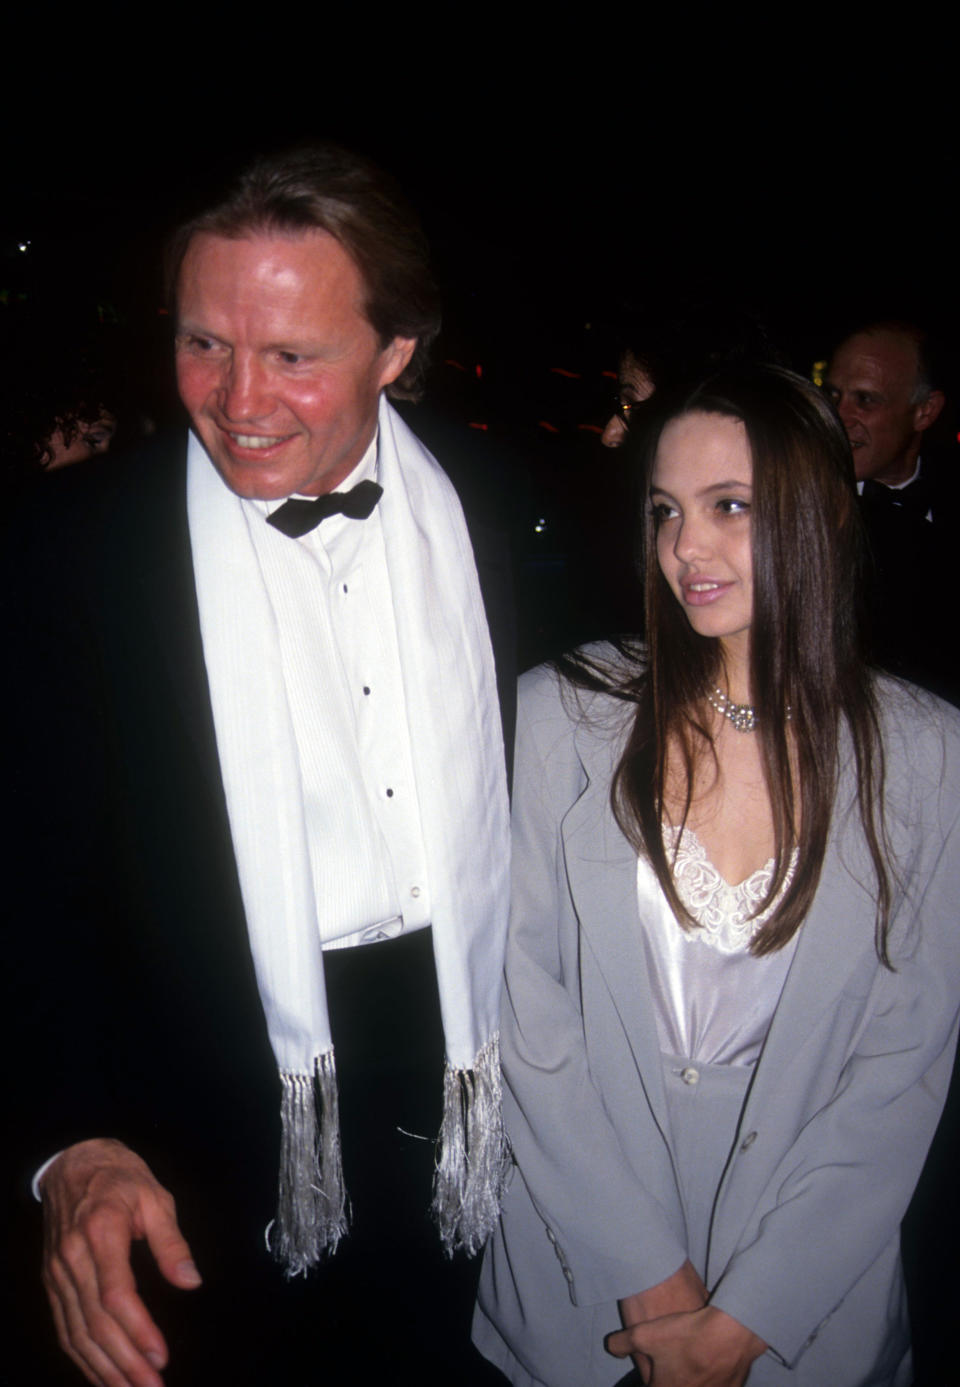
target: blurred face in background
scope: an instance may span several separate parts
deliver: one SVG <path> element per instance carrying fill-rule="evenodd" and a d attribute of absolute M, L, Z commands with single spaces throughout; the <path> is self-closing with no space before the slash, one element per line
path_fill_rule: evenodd
<path fill-rule="evenodd" d="M 917 346 L 908 334 L 884 329 L 856 334 L 837 347 L 828 369 L 824 388 L 836 408 L 850 440 L 857 480 L 870 479 L 893 486 L 910 480 L 917 467 L 923 432 L 933 424 L 944 405 L 943 392 L 922 390 Z"/>
<path fill-rule="evenodd" d="M 108 451 L 117 429 L 117 418 L 105 409 L 96 421 L 75 421 L 72 429 L 57 428 L 46 441 L 44 447 L 50 458 L 42 464 L 45 470 L 54 470 L 86 460 L 91 457 Z"/>
<path fill-rule="evenodd" d="M 654 383 L 644 366 L 627 350 L 621 358 L 618 370 L 618 398 L 623 411 L 629 415 L 632 406 L 642 403 L 654 393 Z M 625 442 L 627 435 L 627 423 L 619 411 L 612 414 L 601 435 L 601 442 L 608 447 L 619 447 Z"/>

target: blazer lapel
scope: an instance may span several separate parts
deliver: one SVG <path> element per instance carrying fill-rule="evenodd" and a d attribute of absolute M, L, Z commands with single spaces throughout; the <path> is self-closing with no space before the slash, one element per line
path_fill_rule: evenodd
<path fill-rule="evenodd" d="M 204 996 L 203 1008 L 218 1046 L 228 1041 L 272 1090 L 276 1075 L 251 957 L 222 781 L 201 638 L 186 513 L 185 446 L 166 440 L 129 459 L 129 474 L 120 477 L 97 534 L 91 536 L 107 681 L 114 708 L 124 795 L 130 794 L 136 843 L 136 878 L 149 883 L 150 907 L 136 917 L 145 957 L 190 959 L 193 992 Z"/>
<path fill-rule="evenodd" d="M 570 891 L 586 943 L 592 953 L 637 1060 L 638 1071 L 657 1123 L 666 1130 L 667 1116 L 656 1024 L 650 1001 L 650 981 L 642 938 L 637 895 L 637 855 L 617 824 L 610 805 L 610 786 L 619 748 L 619 739 L 600 737 L 585 723 L 576 735 L 577 748 L 588 779 L 587 788 L 568 813 L 562 829 Z"/>
<path fill-rule="evenodd" d="M 137 475 L 116 526 L 111 528 L 108 541 L 113 554 L 105 580 L 115 587 L 118 572 L 127 584 L 122 594 L 112 591 L 106 610 L 114 613 L 118 626 L 116 647 L 129 662 L 143 661 L 145 673 L 139 695 L 142 706 L 164 724 L 174 707 L 195 749 L 196 764 L 219 801 L 223 793 L 200 629 L 186 510 L 186 440 L 178 445 L 167 440 L 137 465 Z"/>
<path fill-rule="evenodd" d="M 800 930 L 797 945 L 748 1093 L 734 1150 L 719 1191 L 710 1250 L 709 1278 L 715 1279 L 734 1251 L 739 1234 L 752 1212 L 758 1190 L 763 1188 L 797 1120 L 797 1110 L 805 1096 L 815 1093 L 825 1054 L 823 1039 L 831 1030 L 830 1018 L 865 954 L 874 950 L 872 900 L 858 882 L 870 880 L 870 865 L 864 860 L 858 833 L 846 831 L 850 817 L 831 834 L 814 903 Z M 813 1056 L 808 1043 L 812 1036 L 821 1037 Z M 766 1138 L 753 1145 L 757 1132 Z M 742 1161 L 737 1157 L 748 1150 L 750 1154 Z"/>
<path fill-rule="evenodd" d="M 796 950 L 766 1039 L 749 1105 L 758 1108 L 771 1084 L 782 1084 L 784 1075 L 810 1033 L 820 1028 L 822 1018 L 833 1010 L 862 954 L 874 948 L 873 928 L 865 928 L 864 914 L 853 908 L 852 879 L 832 841 L 823 865 L 820 883 L 811 911 L 801 927 Z M 846 909 L 838 903 L 847 902 Z"/>

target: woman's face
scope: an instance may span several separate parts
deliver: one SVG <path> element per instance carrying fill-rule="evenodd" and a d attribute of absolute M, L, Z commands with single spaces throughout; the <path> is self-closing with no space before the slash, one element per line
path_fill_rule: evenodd
<path fill-rule="evenodd" d="M 745 427 L 741 421 L 716 414 L 691 413 L 670 421 L 661 436 L 655 458 L 650 493 L 656 528 L 657 554 L 660 568 L 692 627 L 701 635 L 719 638 L 729 653 L 747 653 L 753 606 L 751 531 L 752 463 Z"/>
<path fill-rule="evenodd" d="M 621 404 L 628 405 L 642 403 L 654 393 L 654 382 L 644 368 L 628 350 L 622 356 L 618 370 L 618 393 Z M 625 442 L 627 434 L 627 426 L 618 413 L 613 413 L 601 433 L 601 442 L 608 447 L 619 447 Z"/>

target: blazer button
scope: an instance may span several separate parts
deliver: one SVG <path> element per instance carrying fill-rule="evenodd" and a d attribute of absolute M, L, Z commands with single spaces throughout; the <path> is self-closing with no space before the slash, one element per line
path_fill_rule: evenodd
<path fill-rule="evenodd" d="M 688 1086 L 695 1086 L 699 1081 L 699 1072 L 695 1068 L 687 1066 L 680 1073 L 681 1080 Z"/>
<path fill-rule="evenodd" d="M 758 1133 L 754 1130 L 747 1134 L 741 1144 L 740 1149 L 741 1153 L 747 1151 L 752 1145 L 756 1139 Z"/>

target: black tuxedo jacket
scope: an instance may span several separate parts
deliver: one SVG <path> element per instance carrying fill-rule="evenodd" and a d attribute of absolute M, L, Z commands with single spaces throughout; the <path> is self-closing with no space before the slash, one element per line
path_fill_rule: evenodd
<path fill-rule="evenodd" d="M 944 622 L 943 598 L 952 588 L 954 560 L 949 540 L 960 497 L 960 458 L 955 449 L 945 454 L 924 454 L 919 478 L 923 489 L 919 511 L 902 504 L 897 491 L 876 483 L 865 486 L 860 499 L 860 511 L 867 535 L 871 561 L 867 571 L 866 614 L 871 656 L 880 667 L 929 689 L 960 707 L 960 660 L 955 639 Z"/>
<path fill-rule="evenodd" d="M 14 818 L 8 975 L 14 988 L 8 1053 L 23 1057 L 10 1086 L 18 1141 L 15 1177 L 22 1185 L 32 1167 L 66 1144 L 95 1135 L 117 1136 L 144 1157 L 174 1195 L 202 1266 L 235 1255 L 237 1239 L 258 1235 L 273 1213 L 279 1141 L 279 1085 L 255 982 L 220 775 L 200 634 L 186 519 L 184 445 L 163 441 L 135 455 L 46 478 L 7 533 L 5 590 L 14 674 L 4 692 Z M 512 747 L 514 666 L 509 564 L 495 533 L 471 529 L 495 648 L 507 745 Z"/>

